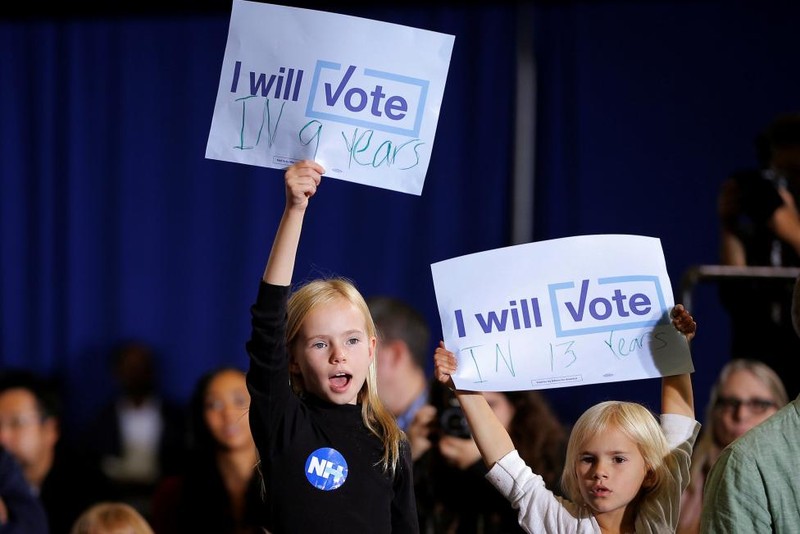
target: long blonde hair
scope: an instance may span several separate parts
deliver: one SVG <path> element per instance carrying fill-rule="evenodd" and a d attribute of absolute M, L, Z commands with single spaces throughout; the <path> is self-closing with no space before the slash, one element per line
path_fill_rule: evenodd
<path fill-rule="evenodd" d="M 351 280 L 341 277 L 333 277 L 324 279 L 316 279 L 302 285 L 294 291 L 288 301 L 286 341 L 290 354 L 290 358 L 294 358 L 293 344 L 306 317 L 317 307 L 342 299 L 354 305 L 364 317 L 367 335 L 371 338 L 377 338 L 377 331 L 368 307 L 363 297 Z M 377 388 L 376 361 L 374 357 L 369 366 L 366 379 L 358 393 L 357 400 L 362 409 L 362 418 L 366 427 L 383 442 L 382 468 L 394 475 L 400 456 L 400 444 L 406 438 L 393 416 L 378 397 Z M 297 394 L 304 395 L 304 383 L 301 373 L 290 373 L 292 387 Z"/>
<path fill-rule="evenodd" d="M 594 437 L 611 429 L 617 429 L 630 439 L 636 443 L 644 460 L 647 476 L 639 494 L 639 508 L 659 499 L 667 486 L 666 481 L 674 478 L 672 473 L 674 461 L 669 455 L 669 445 L 657 419 L 650 410 L 638 403 L 621 401 L 605 401 L 591 407 L 580 416 L 573 427 L 567 446 L 566 459 L 561 480 L 563 492 L 571 501 L 579 505 L 586 505 L 581 493 L 577 469 L 585 443 Z"/>

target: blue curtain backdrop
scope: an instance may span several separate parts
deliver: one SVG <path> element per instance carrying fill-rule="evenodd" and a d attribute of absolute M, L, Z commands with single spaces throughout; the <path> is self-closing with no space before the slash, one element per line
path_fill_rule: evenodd
<path fill-rule="evenodd" d="M 372 7 L 326 5 L 324 9 L 456 35 L 430 168 L 421 197 L 327 179 L 311 207 L 299 253 L 296 279 L 334 272 L 354 278 L 365 294 L 388 293 L 403 297 L 425 312 L 438 339 L 440 332 L 429 264 L 455 256 L 510 245 L 513 152 L 516 28 L 532 33 L 537 72 L 536 104 L 536 161 L 533 234 L 536 240 L 595 233 L 629 233 L 661 237 L 676 296 L 683 272 L 692 264 L 717 263 L 716 191 L 727 172 L 755 163 L 752 138 L 776 113 L 799 110 L 800 79 L 795 38 L 800 6 L 794 2 L 671 1 L 653 2 L 533 2 L 530 11 L 502 1 L 468 9 L 454 4 Z M 111 390 L 106 353 L 117 339 L 136 337 L 149 341 L 159 350 L 164 394 L 184 402 L 200 373 L 223 362 L 246 366 L 244 345 L 249 333 L 249 311 L 284 202 L 281 172 L 203 158 L 227 35 L 230 5 L 218 9 L 190 12 L 4 17 L 0 22 L 0 366 L 25 366 L 63 380 L 70 422 L 79 427 Z M 692 310 L 701 328 L 694 345 L 696 400 L 700 413 L 715 374 L 727 359 L 727 320 L 712 288 L 699 287 Z M 547 391 L 560 413 L 568 422 L 597 399 L 622 396 L 658 407 L 658 380 Z"/>
<path fill-rule="evenodd" d="M 26 366 L 62 379 L 72 424 L 78 426 L 112 390 L 106 357 L 112 344 L 122 338 L 143 338 L 159 349 L 164 394 L 185 402 L 199 374 L 221 362 L 247 366 L 245 343 L 249 335 L 249 313 L 284 203 L 282 171 L 204 159 L 205 149 L 227 37 L 230 7 L 217 13 L 188 16 L 154 15 L 16 20 L 0 24 L 0 115 L 2 278 L 2 366 Z M 502 6 L 476 9 L 393 9 L 361 11 L 364 16 L 456 35 L 456 40 L 430 166 L 422 197 L 327 179 L 307 218 L 296 270 L 297 280 L 329 272 L 353 277 L 365 294 L 390 293 L 410 300 L 439 328 L 429 264 L 451 257 L 506 245 L 514 104 L 506 94 L 515 84 L 514 8 Z"/>
<path fill-rule="evenodd" d="M 535 240 L 583 234 L 626 233 L 660 237 L 676 299 L 680 296 L 681 277 L 692 264 L 718 264 L 717 192 L 722 181 L 731 171 L 756 165 L 753 139 L 779 113 L 800 111 L 800 69 L 794 68 L 799 50 L 794 30 L 800 15 L 800 2 L 710 1 L 600 1 L 586 2 L 546 2 L 537 5 L 532 28 L 538 67 L 537 159 Z M 698 335 L 692 343 L 696 412 L 702 422 L 711 384 L 729 356 L 729 324 L 712 282 L 697 285 L 690 310 L 698 323 Z M 578 415 L 592 402 L 621 395 L 648 403 L 656 411 L 661 403 L 658 379 L 550 391 L 562 413 Z"/>

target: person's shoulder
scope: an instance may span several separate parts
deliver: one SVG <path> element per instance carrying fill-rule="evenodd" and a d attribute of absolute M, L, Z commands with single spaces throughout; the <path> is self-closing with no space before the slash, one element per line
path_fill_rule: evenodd
<path fill-rule="evenodd" d="M 775 442 L 775 436 L 794 436 L 793 442 L 800 443 L 800 395 L 767 419 L 751 429 L 728 446 L 736 451 L 755 451 L 754 446 L 760 444 L 770 445 Z"/>
<path fill-rule="evenodd" d="M 763 485 L 781 485 L 785 482 L 784 474 L 795 472 L 797 455 L 800 454 L 800 400 L 796 399 L 761 423 L 744 434 L 724 448 L 712 466 L 706 485 L 706 492 L 714 495 L 721 486 L 735 487 L 739 489 L 750 486 L 759 487 Z"/>
<path fill-rule="evenodd" d="M 768 418 L 765 422 L 769 422 L 776 416 L 781 416 L 776 420 L 785 423 L 790 423 L 796 425 L 800 428 L 800 395 L 781 408 L 774 414 Z"/>
<path fill-rule="evenodd" d="M 787 431 L 791 430 L 800 433 L 800 396 L 799 396 L 781 408 L 767 419 L 751 430 L 760 430 L 755 434 L 770 434 L 775 430 Z"/>

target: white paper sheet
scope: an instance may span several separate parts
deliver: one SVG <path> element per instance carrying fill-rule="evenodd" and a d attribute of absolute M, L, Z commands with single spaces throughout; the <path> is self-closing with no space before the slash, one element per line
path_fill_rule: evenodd
<path fill-rule="evenodd" d="M 240 0 L 234 0 L 228 38 L 205 158 L 282 169 L 300 159 L 314 159 L 326 168 L 326 176 L 383 188 L 420 195 L 430 158 L 455 36 L 346 15 Z"/>
<path fill-rule="evenodd" d="M 458 373 L 453 377 L 457 388 L 479 391 L 504 391 L 552 388 L 674 375 L 694 371 L 687 341 L 671 324 L 668 313 L 674 305 L 672 290 L 660 242 L 657 238 L 628 235 L 590 235 L 530 243 L 463 256 L 432 264 L 432 274 L 445 345 L 458 356 Z"/>

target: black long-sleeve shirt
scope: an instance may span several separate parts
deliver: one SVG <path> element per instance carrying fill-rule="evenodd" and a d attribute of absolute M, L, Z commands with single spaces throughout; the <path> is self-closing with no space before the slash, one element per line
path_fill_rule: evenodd
<path fill-rule="evenodd" d="M 272 534 L 297 533 L 418 533 L 419 529 L 416 509 L 410 453 L 407 442 L 403 442 L 401 459 L 394 477 L 381 469 L 382 443 L 362 422 L 361 405 L 336 405 L 307 393 L 303 399 L 293 393 L 289 384 L 288 355 L 285 342 L 286 315 L 289 287 L 269 285 L 261 282 L 256 304 L 252 308 L 252 335 L 246 346 L 251 360 L 246 382 L 251 395 L 250 420 L 251 428 L 260 456 L 271 520 L 268 528 Z"/>

